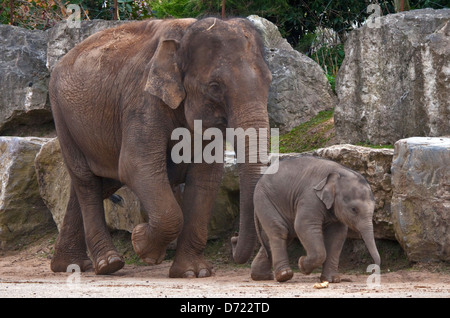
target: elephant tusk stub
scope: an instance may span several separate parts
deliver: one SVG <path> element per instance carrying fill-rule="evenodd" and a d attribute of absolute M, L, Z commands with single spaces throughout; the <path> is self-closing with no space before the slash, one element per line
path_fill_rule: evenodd
<path fill-rule="evenodd" d="M 214 22 L 210 27 L 206 29 L 208 31 L 214 27 L 216 23 L 216 19 L 215 17 Z"/>

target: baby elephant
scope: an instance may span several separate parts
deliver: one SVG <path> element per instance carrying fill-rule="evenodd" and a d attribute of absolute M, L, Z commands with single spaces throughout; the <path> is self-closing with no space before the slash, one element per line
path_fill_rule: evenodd
<path fill-rule="evenodd" d="M 360 174 L 329 160 L 306 156 L 280 161 L 278 173 L 263 175 L 256 186 L 254 194 L 255 221 L 259 237 L 262 245 L 251 266 L 251 277 L 255 280 L 264 280 L 273 279 L 272 266 L 277 281 L 282 282 L 292 279 L 293 273 L 288 262 L 287 246 L 297 235 L 308 256 L 301 256 L 298 262 L 300 271 L 305 274 L 309 274 L 316 268 L 322 266 L 321 281 L 340 282 L 338 271 L 339 257 L 345 241 L 348 227 L 360 233 L 375 263 L 379 266 L 380 260 L 374 238 L 372 219 L 375 203 L 369 184 Z"/>

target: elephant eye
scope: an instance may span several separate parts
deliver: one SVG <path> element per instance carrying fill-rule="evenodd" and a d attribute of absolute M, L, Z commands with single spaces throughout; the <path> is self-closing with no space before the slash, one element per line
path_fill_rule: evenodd
<path fill-rule="evenodd" d="M 211 93 L 219 93 L 220 91 L 220 87 L 219 83 L 215 82 L 211 82 L 210 84 L 209 82 L 209 89 Z"/>
<path fill-rule="evenodd" d="M 218 102 L 221 100 L 222 96 L 222 89 L 221 85 L 217 82 L 210 82 L 208 86 L 208 94 L 214 101 Z"/>

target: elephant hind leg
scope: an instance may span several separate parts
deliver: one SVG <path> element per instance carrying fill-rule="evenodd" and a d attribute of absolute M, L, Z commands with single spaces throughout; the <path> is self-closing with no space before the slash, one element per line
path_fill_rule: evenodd
<path fill-rule="evenodd" d="M 51 261 L 51 270 L 54 272 L 66 272 L 70 265 L 78 265 L 82 272 L 93 270 L 93 264 L 87 254 L 87 249 L 81 208 L 74 188 L 71 184 L 70 195 L 66 211 L 55 246 L 55 252 Z M 110 179 L 102 179 L 102 186 L 103 198 L 107 198 L 120 188 L 121 184 L 117 181 Z M 111 269 L 104 268 L 99 272 L 108 273 L 120 269 L 120 261 L 115 264 Z M 115 253 L 108 253 L 111 255 Z"/>
<path fill-rule="evenodd" d="M 85 241 L 83 221 L 82 219 L 81 210 L 73 186 L 71 186 L 70 192 L 70 196 L 63 222 L 60 229 L 58 237 L 55 244 L 55 251 L 51 261 L 51 270 L 54 272 L 66 272 L 70 264 L 71 265 L 78 265 L 82 272 L 89 271 L 93 269 L 91 261 L 87 255 L 87 249 Z"/>
<path fill-rule="evenodd" d="M 103 203 L 104 196 L 110 194 L 112 190 L 105 186 L 108 182 L 101 178 L 96 176 L 91 173 L 86 173 L 81 177 L 72 173 L 72 179 L 81 209 L 82 213 L 86 244 L 94 263 L 94 269 L 96 274 L 110 274 L 115 272 L 124 266 L 124 262 L 121 255 L 117 252 L 112 242 L 112 240 L 106 225 L 105 215 Z"/>
<path fill-rule="evenodd" d="M 255 213 L 262 229 L 259 232 L 260 239 L 266 248 L 262 251 L 265 254 L 270 252 L 265 250 L 269 245 L 272 261 L 272 265 L 274 270 L 275 278 L 278 282 L 283 282 L 289 280 L 293 277 L 293 273 L 290 267 L 287 249 L 288 244 L 291 240 L 291 236 L 287 225 L 280 215 L 280 213 L 269 198 L 261 192 L 256 190 L 254 199 Z M 266 261 L 262 259 L 262 255 L 259 253 L 256 260 L 262 262 L 261 265 L 265 269 L 267 269 Z M 258 268 L 255 263 L 255 271 Z"/>
<path fill-rule="evenodd" d="M 68 209 L 65 218 L 68 222 L 64 226 L 72 227 L 74 231 L 84 232 L 84 237 L 87 249 L 91 256 L 96 274 L 109 274 L 121 269 L 124 265 L 124 261 L 113 245 L 112 240 L 106 225 L 103 201 L 104 197 L 112 194 L 121 185 L 116 181 L 97 176 L 92 172 L 85 156 L 69 134 L 60 134 L 60 144 L 71 179 L 73 192 L 77 199 L 79 207 L 78 209 Z M 76 217 L 70 214 L 79 213 L 80 209 L 82 222 L 77 217 L 77 222 L 73 223 L 69 222 Z M 64 240 L 70 242 L 71 236 L 66 236 Z"/>
<path fill-rule="evenodd" d="M 253 261 L 251 265 L 251 278 L 256 281 L 263 280 L 273 280 L 274 278 L 272 270 L 272 264 L 271 260 L 268 256 L 264 247 L 260 247 L 258 254 L 256 256 Z"/>

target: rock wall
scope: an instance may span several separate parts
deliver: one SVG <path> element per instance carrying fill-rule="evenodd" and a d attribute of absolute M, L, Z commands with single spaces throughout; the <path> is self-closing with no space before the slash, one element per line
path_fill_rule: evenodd
<path fill-rule="evenodd" d="M 271 127 L 276 127 L 280 129 L 280 134 L 284 134 L 293 128 L 309 120 L 321 111 L 334 108 L 337 102 L 337 98 L 333 92 L 323 70 L 315 61 L 303 54 L 293 49 L 290 45 L 281 35 L 278 29 L 274 24 L 267 20 L 257 16 L 253 15 L 248 17 L 260 32 L 263 38 L 266 54 L 266 58 L 270 69 L 272 73 L 272 83 L 269 91 L 268 104 L 269 119 Z"/>
<path fill-rule="evenodd" d="M 375 238 L 388 239 L 395 240 L 395 235 L 391 218 L 391 199 L 392 195 L 391 176 L 391 166 L 394 150 L 385 148 L 381 149 L 374 149 L 366 147 L 345 144 L 343 145 L 336 145 L 314 151 L 314 155 L 337 162 L 353 170 L 358 172 L 366 178 L 371 188 L 375 198 L 376 204 L 373 218 Z M 354 238 L 360 235 L 349 231 L 349 237 Z"/>
<path fill-rule="evenodd" d="M 50 211 L 54 221 L 59 230 L 62 224 L 70 194 L 70 177 L 64 163 L 58 139 L 54 138 L 46 142 L 42 147 L 33 160 L 35 167 L 41 197 Z M 145 222 L 145 216 L 141 213 L 140 204 L 133 192 L 124 187 L 115 193 L 120 197 L 120 201 L 114 202 L 108 199 L 104 200 L 105 217 L 108 227 L 112 230 L 125 230 L 131 233 L 133 229 L 137 224 Z"/>
<path fill-rule="evenodd" d="M 450 134 L 450 9 L 435 10 L 431 9 L 410 11 L 384 16 L 374 26 L 366 25 L 351 32 L 345 44 L 345 59 L 336 78 L 336 90 L 339 100 L 335 110 L 336 139 L 342 143 L 368 142 L 372 144 L 393 144 L 399 139 L 415 136 L 440 136 Z"/>
<path fill-rule="evenodd" d="M 48 83 L 50 74 L 46 67 L 46 53 L 47 33 L 39 30 L 28 30 L 18 27 L 0 24 L 0 135 L 9 134 L 14 134 L 18 127 L 22 125 L 38 126 L 44 123 L 51 122 L 52 118 L 48 96 Z"/>
<path fill-rule="evenodd" d="M 81 21 L 80 28 L 70 27 L 65 20 L 58 23 L 52 28 L 48 30 L 48 34 L 46 64 L 51 73 L 54 66 L 61 57 L 62 57 L 76 45 L 91 35 L 105 29 L 114 27 L 127 22 L 128 21 L 92 20 L 90 21 Z"/>
<path fill-rule="evenodd" d="M 397 239 L 406 252 L 409 259 L 413 261 L 443 260 L 450 261 L 450 138 L 434 138 L 416 137 L 397 141 L 395 145 L 395 151 L 392 164 L 392 177 L 393 193 L 391 206 L 393 222 Z"/>
<path fill-rule="evenodd" d="M 449 101 L 449 10 L 418 10 L 382 17 L 379 28 L 370 29 L 366 26 L 352 32 L 346 48 L 346 59 L 337 78 L 339 101 L 335 111 L 336 133 L 341 142 L 393 143 L 404 136 L 415 135 L 429 136 L 450 134 Z M 371 186 L 377 202 L 374 218 L 376 238 L 398 240 L 411 260 L 449 260 L 450 175 L 449 170 L 450 151 L 448 137 L 426 140 L 413 138 L 398 141 L 395 151 L 384 149 L 378 150 L 350 145 L 338 145 L 317 150 L 313 154 L 334 160 L 364 175 Z M 69 194 L 70 181 L 62 159 L 57 139 L 0 137 L 0 249 L 14 248 L 29 242 L 61 225 Z M 50 71 L 60 57 L 82 40 L 95 32 L 122 22 L 106 21 L 87 21 L 78 29 L 71 29 L 63 22 L 47 32 L 26 30 L 0 24 L 0 134 L 16 132 L 16 127 L 22 125 L 39 125 L 52 119 L 46 90 Z M 314 116 L 318 111 L 333 107 L 336 101 L 321 68 L 311 60 L 293 50 L 281 36 L 275 26 L 266 20 L 251 15 L 251 20 L 263 34 L 268 63 L 274 78 L 270 91 L 268 108 L 272 127 L 279 127 L 282 133 Z M 237 169 L 233 159 L 228 158 L 225 174 L 209 227 L 211 238 L 217 238 L 233 229 L 238 218 L 239 186 Z M 123 187 L 113 199 L 104 200 L 107 224 L 110 228 L 131 231 L 135 225 L 146 221 L 146 216 L 141 212 L 139 201 L 129 189 Z M 181 188 L 174 190 L 178 196 Z"/>
<path fill-rule="evenodd" d="M 18 248 L 32 242 L 55 227 L 50 213 L 41 198 L 34 168 L 34 160 L 41 147 L 48 140 L 44 138 L 27 137 L 29 138 L 11 137 L 0 137 L 0 249 L 5 249 Z"/>

